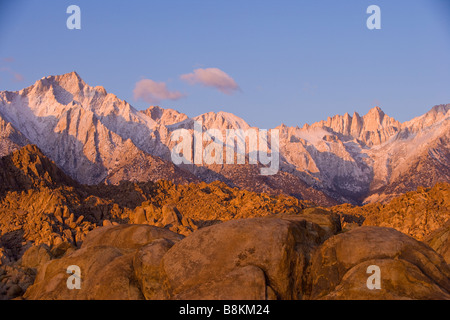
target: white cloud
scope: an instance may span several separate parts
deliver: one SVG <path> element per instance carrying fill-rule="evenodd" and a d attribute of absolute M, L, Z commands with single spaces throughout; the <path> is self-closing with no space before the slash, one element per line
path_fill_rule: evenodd
<path fill-rule="evenodd" d="M 185 74 L 181 75 L 180 78 L 190 84 L 201 84 L 209 87 L 213 87 L 226 94 L 229 95 L 233 94 L 235 91 L 239 90 L 239 87 L 232 77 L 231 77 L 223 71 L 217 68 L 208 68 L 204 69 L 200 68 L 194 70 L 193 73 Z"/>
<path fill-rule="evenodd" d="M 159 104 L 160 101 L 165 100 L 177 100 L 185 96 L 185 95 L 177 91 L 169 91 L 167 88 L 166 83 L 162 82 L 156 82 L 152 80 L 148 79 L 142 79 L 136 83 L 135 87 L 133 91 L 135 101 L 140 99 L 150 104 Z"/>

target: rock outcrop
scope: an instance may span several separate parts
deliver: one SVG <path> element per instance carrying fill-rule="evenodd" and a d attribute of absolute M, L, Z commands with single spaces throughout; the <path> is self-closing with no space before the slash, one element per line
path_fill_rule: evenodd
<path fill-rule="evenodd" d="M 361 227 L 342 234 L 337 235 L 327 240 L 314 255 L 310 269 L 309 282 L 311 292 L 310 299 L 386 299 L 390 300 L 401 299 L 450 299 L 450 269 L 442 257 L 426 245 L 391 228 L 369 227 Z M 369 266 L 378 266 L 380 273 L 380 282 L 381 286 L 380 290 L 368 289 L 367 280 L 371 273 L 367 271 Z"/>
<path fill-rule="evenodd" d="M 312 250 L 329 237 L 339 231 L 339 221 L 337 216 L 315 213 L 292 216 L 272 217 L 237 220 L 201 229 L 177 244 L 163 257 L 161 270 L 169 297 L 176 299 L 253 299 L 257 297 L 277 297 L 281 299 L 301 299 L 303 294 L 302 280 L 308 264 Z M 239 296 L 233 297 L 238 288 L 231 288 L 231 292 L 220 290 L 222 281 L 228 289 L 231 279 L 238 279 L 247 275 L 250 287 L 241 287 Z M 235 286 L 240 282 L 234 282 Z"/>
<path fill-rule="evenodd" d="M 300 299 L 304 293 L 303 281 L 312 251 L 326 239 L 339 231 L 339 218 L 335 215 L 320 211 L 294 216 L 271 217 L 236 220 L 204 228 L 185 238 L 168 230 L 146 225 L 127 225 L 103 227 L 90 232 L 80 249 L 67 254 L 61 258 L 48 261 L 40 267 L 34 284 L 27 291 L 23 298 L 30 299 L 145 299 L 277 299 Z M 72 265 L 80 266 L 82 283 L 80 290 L 68 290 L 66 268 Z"/>
<path fill-rule="evenodd" d="M 424 241 L 425 242 L 444 258 L 446 262 L 450 265 L 450 219 L 447 223 L 440 228 L 436 230 L 425 238 Z"/>
<path fill-rule="evenodd" d="M 391 228 L 371 227 L 360 227 L 341 233 L 339 216 L 319 209 L 306 209 L 302 214 L 272 216 L 231 221 L 203 228 L 185 238 L 166 229 L 143 225 L 111 226 L 96 229 L 89 234 L 80 249 L 67 253 L 61 258 L 51 260 L 40 266 L 34 284 L 25 292 L 24 299 L 181 299 L 185 300 L 218 299 L 260 300 L 273 299 L 450 299 L 450 268 L 441 256 L 428 246 Z M 81 289 L 68 289 L 66 268 L 72 265 L 78 266 L 81 271 Z M 369 275 L 366 268 L 374 265 L 381 270 L 380 277 L 381 289 L 372 290 L 367 286 Z"/>
<path fill-rule="evenodd" d="M 41 266 L 34 283 L 27 291 L 23 298 L 30 299 L 64 299 L 129 300 L 144 299 L 144 295 L 140 287 L 141 274 L 149 275 L 147 262 L 151 265 L 153 257 L 147 257 L 145 253 L 150 255 L 157 250 L 149 250 L 149 245 L 155 247 L 158 241 L 163 241 L 169 247 L 184 237 L 167 230 L 145 225 L 125 225 L 121 226 L 112 226 L 99 228 L 91 233 L 79 250 L 74 251 L 59 259 L 52 260 Z M 79 266 L 81 273 L 81 289 L 68 290 L 67 283 L 68 276 L 67 268 L 73 265 Z"/>

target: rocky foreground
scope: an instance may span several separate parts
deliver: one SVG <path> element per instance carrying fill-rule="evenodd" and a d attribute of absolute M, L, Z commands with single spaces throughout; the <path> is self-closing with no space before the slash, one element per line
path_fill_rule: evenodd
<path fill-rule="evenodd" d="M 203 228 L 186 237 L 163 228 L 145 225 L 126 225 L 102 227 L 90 232 L 78 250 L 68 247 L 66 253 L 55 258 L 55 253 L 44 246 L 30 248 L 21 259 L 22 268 L 38 269 L 36 279 L 24 294 L 24 299 L 450 299 L 450 268 L 443 258 L 428 246 L 391 228 L 377 227 L 361 227 L 342 233 L 339 216 L 316 209 L 306 209 L 301 215 L 282 215 L 231 221 Z M 68 277 L 66 270 L 69 265 L 78 265 L 81 270 L 81 289 L 68 290 L 66 282 Z M 381 273 L 381 290 L 370 290 L 367 286 L 367 268 L 371 265 L 379 266 Z"/>
<path fill-rule="evenodd" d="M 108 185 L 84 186 L 72 180 L 34 146 L 27 146 L 0 160 L 0 299 L 450 299 L 450 185 L 442 183 L 428 189 L 422 188 L 403 195 L 386 204 L 373 204 L 362 207 L 344 205 L 320 209 L 313 203 L 282 195 L 275 196 L 231 188 L 220 182 L 177 185 L 166 181 L 142 183 L 125 182 L 116 186 Z M 67 289 L 67 267 L 77 265 L 81 271 L 81 289 Z M 369 289 L 367 268 L 374 265 L 380 268 L 381 289 Z"/>

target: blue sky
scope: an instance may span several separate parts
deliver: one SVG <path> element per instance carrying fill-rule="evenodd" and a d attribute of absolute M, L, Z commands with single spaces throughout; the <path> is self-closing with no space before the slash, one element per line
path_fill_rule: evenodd
<path fill-rule="evenodd" d="M 10 1 L 1 0 L 0 5 L 0 90 L 18 90 L 45 76 L 65 73 L 75 70 L 89 85 L 100 85 L 140 110 L 148 107 L 149 103 L 135 97 L 133 92 L 138 82 L 146 78 L 162 85 L 170 92 L 179 93 L 176 100 L 161 100 L 159 106 L 173 108 L 192 116 L 211 111 L 225 111 L 234 113 L 253 125 L 263 128 L 272 128 L 282 123 L 292 126 L 319 121 L 331 115 L 358 112 L 362 115 L 377 104 L 388 114 L 403 122 L 426 112 L 435 104 L 450 103 L 450 0 L 385 1 L 381 0 L 280 0 L 276 1 L 254 0 L 203 0 L 97 1 L 60 0 Z M 240 89 L 227 92 L 185 81 L 179 76 L 193 73 L 197 69 L 217 68 L 231 78 Z M 81 7 L 81 30 L 70 30 L 66 28 L 67 8 L 71 3 Z M 367 7 L 373 3 L 381 8 L 381 30 L 367 30 Z"/>

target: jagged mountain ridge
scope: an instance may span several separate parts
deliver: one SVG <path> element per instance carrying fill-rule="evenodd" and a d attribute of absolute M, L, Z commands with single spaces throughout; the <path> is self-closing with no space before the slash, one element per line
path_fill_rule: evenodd
<path fill-rule="evenodd" d="M 167 179 L 181 183 L 201 180 L 206 181 L 221 180 L 232 186 L 268 193 L 283 192 L 304 199 L 310 198 L 321 204 L 332 204 L 337 201 L 357 203 L 391 199 L 391 193 L 397 194 L 412 190 L 420 185 L 428 186 L 438 181 L 448 181 L 449 171 L 448 160 L 450 152 L 448 148 L 450 105 L 435 106 L 429 113 L 402 124 L 388 116 L 378 107 L 372 109 L 365 115 L 353 114 L 337 115 L 326 120 L 298 128 L 282 126 L 275 128 L 280 130 L 280 171 L 276 176 L 258 177 L 248 165 L 173 166 L 170 156 L 170 151 L 176 143 L 170 139 L 172 131 L 182 128 L 192 131 L 194 120 L 202 122 L 204 130 L 216 128 L 223 132 L 227 129 L 259 129 L 251 126 L 241 118 L 227 112 L 209 113 L 193 118 L 172 109 L 165 109 L 154 106 L 140 112 L 125 101 L 121 100 L 101 87 L 92 87 L 86 84 L 76 72 L 63 75 L 46 77 L 39 80 L 33 85 L 17 92 L 0 91 L 0 151 L 3 155 L 29 143 L 35 144 L 67 173 L 81 183 L 94 184 L 101 182 L 116 183 L 122 180 L 144 181 L 148 180 Z M 406 173 L 416 179 L 411 183 L 402 183 Z"/>
<path fill-rule="evenodd" d="M 177 179 L 181 183 L 196 181 L 196 177 L 178 168 L 172 163 L 155 157 L 144 151 L 152 148 L 153 141 L 146 138 L 156 124 L 152 119 L 137 111 L 127 103 L 108 93 L 101 87 L 90 87 L 73 71 L 67 75 L 42 78 L 33 85 L 18 92 L 1 92 L 0 97 L 0 112 L 5 122 L 16 128 L 27 138 L 27 143 L 34 143 L 72 177 L 82 183 L 95 184 L 104 180 L 113 169 L 124 167 L 132 161 L 140 160 L 142 166 L 146 168 L 147 174 L 152 174 L 157 178 Z M 137 179 L 132 172 L 123 177 L 128 180 Z"/>

